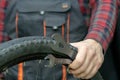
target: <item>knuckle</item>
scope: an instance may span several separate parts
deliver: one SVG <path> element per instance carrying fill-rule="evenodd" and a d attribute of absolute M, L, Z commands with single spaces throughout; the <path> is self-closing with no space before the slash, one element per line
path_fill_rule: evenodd
<path fill-rule="evenodd" d="M 98 68 L 102 65 L 103 61 L 101 60 L 99 60 L 97 64 L 97 68 Z"/>
<path fill-rule="evenodd" d="M 101 62 L 102 64 L 104 60 L 104 56 L 103 55 Z"/>
<path fill-rule="evenodd" d="M 90 46 L 89 49 L 86 49 L 90 51 L 88 52 L 92 55 L 95 55 L 96 53 L 96 52 L 95 48 Z"/>
<path fill-rule="evenodd" d="M 90 51 L 88 54 L 88 55 L 90 59 L 91 60 L 96 57 L 96 53 L 94 51 Z"/>
<path fill-rule="evenodd" d="M 83 67 L 79 70 L 80 72 L 78 73 L 82 74 L 85 74 L 86 70 L 87 69 Z"/>
<path fill-rule="evenodd" d="M 97 54 L 96 53 L 95 51 L 91 51 L 90 53 L 91 57 L 93 57 Z"/>
<path fill-rule="evenodd" d="M 96 70 L 100 68 L 101 64 L 102 63 L 98 63 L 96 67 L 97 67 Z"/>
<path fill-rule="evenodd" d="M 83 74 L 85 73 L 85 68 L 81 68 L 80 72 Z"/>

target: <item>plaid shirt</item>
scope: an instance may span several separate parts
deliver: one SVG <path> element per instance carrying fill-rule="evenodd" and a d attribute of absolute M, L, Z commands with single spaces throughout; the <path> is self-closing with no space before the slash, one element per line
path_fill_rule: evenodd
<path fill-rule="evenodd" d="M 100 42 L 105 52 L 110 42 L 113 37 L 113 36 L 115 29 L 116 20 L 117 12 L 117 0 L 78 0 L 80 5 L 80 10 L 82 13 L 86 21 L 85 21 L 87 26 L 88 24 L 89 28 L 88 33 L 86 37 L 86 39 L 91 38 L 89 39 L 94 39 L 99 42 Z M 0 0 L 0 42 L 2 42 L 8 40 L 8 36 L 7 35 L 4 31 L 3 28 L 4 30 L 4 22 L 5 14 L 4 12 L 7 5 L 7 4 L 6 0 Z"/>

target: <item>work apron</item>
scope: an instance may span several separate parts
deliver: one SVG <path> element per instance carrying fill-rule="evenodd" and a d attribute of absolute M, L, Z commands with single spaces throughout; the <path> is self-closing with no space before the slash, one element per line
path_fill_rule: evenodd
<path fill-rule="evenodd" d="M 4 31 L 9 35 L 11 39 L 14 39 L 19 37 L 32 36 L 45 36 L 50 37 L 52 34 L 57 33 L 61 34 L 61 35 L 65 40 L 65 41 L 69 43 L 73 42 L 77 42 L 83 40 L 86 35 L 88 30 L 87 28 L 89 28 L 85 25 L 85 21 L 83 16 L 80 10 L 80 6 L 78 2 L 78 0 L 8 0 L 8 5 L 5 12 L 6 12 L 5 25 Z M 63 65 L 57 65 L 51 68 L 44 66 L 48 64 L 48 61 L 44 60 L 32 60 L 34 61 L 23 62 L 23 80 L 63 80 Z M 6 80 L 17 80 L 19 76 L 18 75 L 18 65 L 15 66 L 7 70 L 5 74 L 6 76 Z M 73 75 L 66 73 L 67 80 L 78 80 L 72 76 Z"/>

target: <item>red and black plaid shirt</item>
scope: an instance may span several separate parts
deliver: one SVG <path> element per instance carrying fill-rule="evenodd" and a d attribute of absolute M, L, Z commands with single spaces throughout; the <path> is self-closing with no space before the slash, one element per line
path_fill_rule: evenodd
<path fill-rule="evenodd" d="M 106 50 L 110 42 L 113 37 L 115 29 L 116 20 L 117 12 L 117 0 L 78 0 L 80 5 L 80 9 L 86 21 L 85 21 L 88 26 L 89 24 L 89 29 L 88 33 L 86 37 L 86 39 L 91 38 L 89 39 L 94 39 L 99 42 L 100 42 L 103 47 L 103 48 L 106 52 Z M 6 0 L 0 0 L 0 42 L 2 42 L 8 40 L 8 36 L 7 35 L 4 31 L 3 28 L 4 30 L 4 22 L 5 14 L 4 12 L 7 5 L 5 4 L 7 3 Z M 91 14 L 93 15 L 90 15 Z"/>

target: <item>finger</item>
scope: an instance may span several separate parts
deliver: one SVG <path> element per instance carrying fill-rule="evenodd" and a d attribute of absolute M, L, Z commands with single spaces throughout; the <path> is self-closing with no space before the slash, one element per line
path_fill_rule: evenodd
<path fill-rule="evenodd" d="M 104 57 L 103 50 L 100 44 L 98 44 L 97 48 L 96 46 L 97 50 L 96 48 L 96 53 L 98 53 L 98 55 L 99 61 L 103 62 L 104 61 Z"/>
<path fill-rule="evenodd" d="M 90 65 L 85 73 L 75 74 L 74 77 L 78 78 L 85 79 L 86 75 L 85 74 L 89 75 L 88 74 L 92 71 L 94 65 L 93 64 L 92 62 L 91 65 Z"/>
<path fill-rule="evenodd" d="M 95 64 L 95 66 L 91 72 L 90 73 L 90 74 L 85 77 L 87 79 L 92 78 L 98 71 L 101 66 L 101 63 L 98 62 L 98 58 L 96 61 L 99 63 Z"/>
<path fill-rule="evenodd" d="M 82 47 L 78 49 L 78 53 L 74 61 L 69 65 L 69 69 L 72 69 L 70 70 L 74 69 L 73 70 L 79 68 L 84 62 L 86 58 L 87 50 L 87 48 L 86 47 Z"/>
<path fill-rule="evenodd" d="M 85 72 L 80 74 L 80 77 L 83 79 L 89 79 L 87 78 L 90 74 L 91 76 L 91 73 L 95 67 L 96 65 L 97 57 L 93 59 L 93 61 L 89 66 Z"/>
<path fill-rule="evenodd" d="M 79 69 L 71 70 L 72 75 L 73 74 L 80 74 L 86 71 L 92 62 L 95 56 L 95 51 L 91 50 L 88 50 L 88 51 L 85 61 L 81 66 L 82 67 L 77 68 Z"/>
<path fill-rule="evenodd" d="M 95 61 L 94 59 L 95 63 L 94 67 L 95 66 L 93 69 L 94 70 L 91 70 L 89 74 L 82 78 L 87 79 L 88 79 L 94 76 L 98 70 L 101 66 L 104 60 L 104 56 L 102 52 L 102 48 L 101 50 L 96 50 L 97 55 L 96 53 L 97 56 Z"/>
<path fill-rule="evenodd" d="M 80 78 L 85 79 L 87 75 L 89 75 L 93 69 L 95 65 L 95 63 L 97 59 L 97 57 L 95 57 L 95 58 L 91 60 L 91 62 L 88 66 L 84 72 L 74 75 L 78 78 Z"/>
<path fill-rule="evenodd" d="M 99 53 L 98 59 L 99 57 L 99 62 L 102 64 L 104 60 L 104 55 L 102 51 L 102 49 Z"/>

